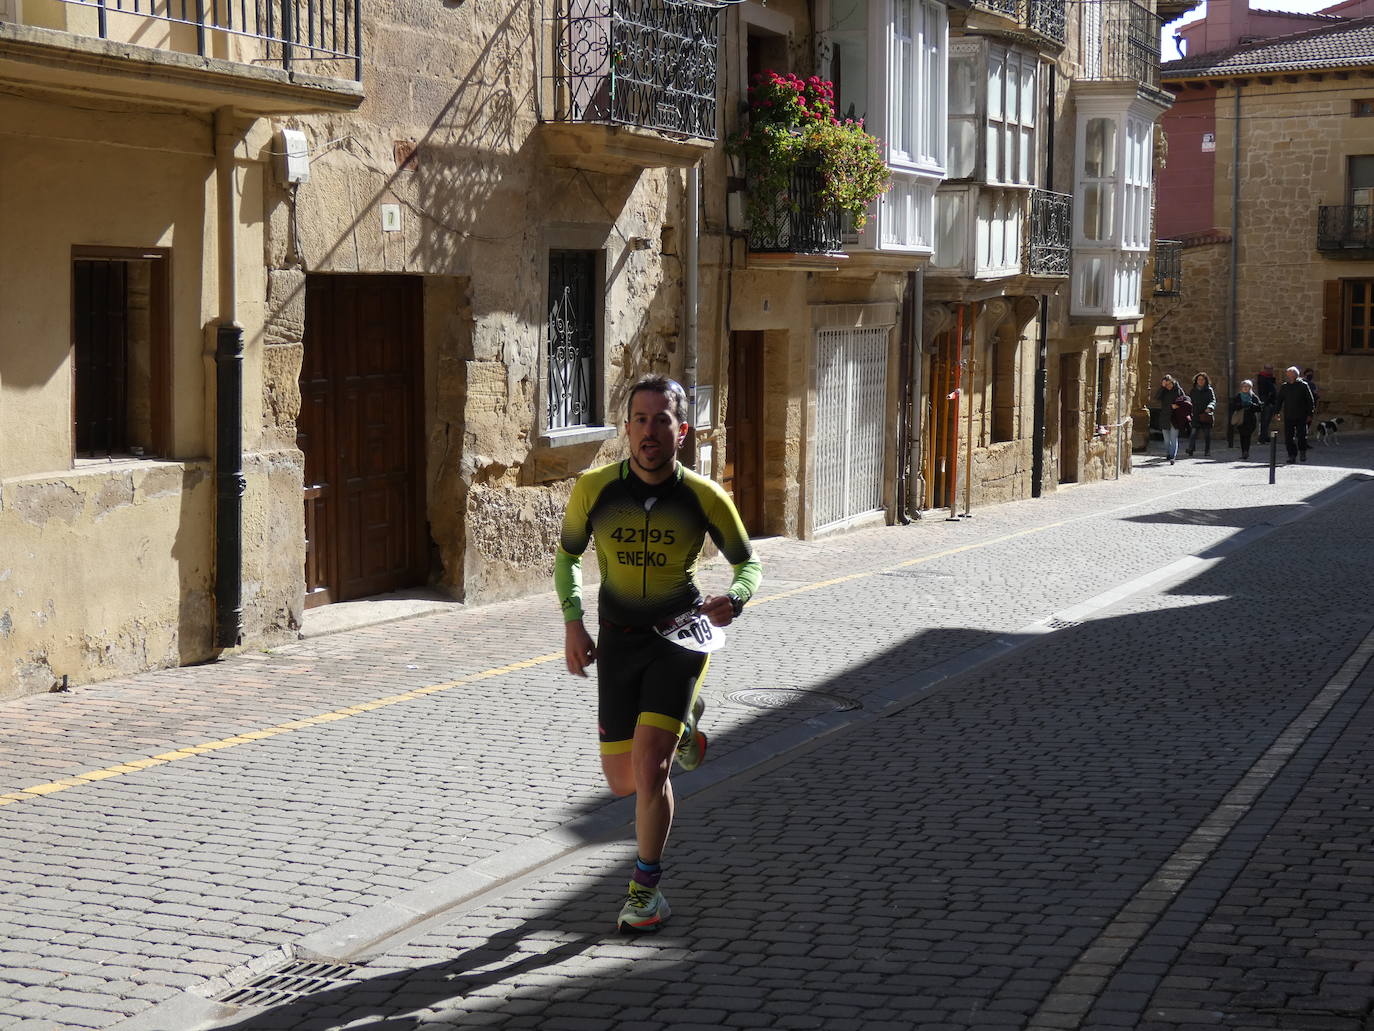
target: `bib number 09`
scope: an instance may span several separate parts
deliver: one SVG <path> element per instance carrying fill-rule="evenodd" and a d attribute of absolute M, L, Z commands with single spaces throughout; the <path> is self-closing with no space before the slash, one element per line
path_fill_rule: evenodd
<path fill-rule="evenodd" d="M 661 636 L 672 643 L 687 650 L 702 653 L 712 653 L 725 646 L 725 629 L 713 625 L 707 617 L 699 612 L 689 611 L 679 616 L 658 630 Z"/>

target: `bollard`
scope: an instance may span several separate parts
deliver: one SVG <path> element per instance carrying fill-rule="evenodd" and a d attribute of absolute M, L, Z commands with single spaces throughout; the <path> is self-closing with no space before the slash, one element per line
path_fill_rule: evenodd
<path fill-rule="evenodd" d="M 1271 451 L 1269 467 L 1269 482 L 1271 485 L 1276 483 L 1277 447 L 1277 433 L 1271 432 L 1270 441 L 1270 445 Z"/>

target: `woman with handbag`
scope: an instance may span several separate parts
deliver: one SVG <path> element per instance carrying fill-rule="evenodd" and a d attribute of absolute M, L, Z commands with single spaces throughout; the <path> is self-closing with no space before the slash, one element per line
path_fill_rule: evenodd
<path fill-rule="evenodd" d="M 1242 381 L 1239 392 L 1232 398 L 1230 406 L 1230 423 L 1239 434 L 1241 445 L 1241 460 L 1248 460 L 1251 440 L 1258 424 L 1263 404 L 1256 392 L 1251 380 L 1247 379 Z"/>
<path fill-rule="evenodd" d="M 1215 392 L 1206 373 L 1198 372 L 1194 378 L 1192 388 L 1189 393 L 1193 415 L 1192 431 L 1189 440 L 1187 452 L 1188 456 L 1193 456 L 1199 436 L 1203 438 L 1204 456 L 1210 456 L 1212 428 L 1217 400 Z"/>
<path fill-rule="evenodd" d="M 1161 379 L 1161 386 L 1156 395 L 1157 403 L 1162 412 L 1161 419 L 1161 428 L 1165 444 L 1166 457 L 1170 465 L 1174 464 L 1178 448 L 1180 433 L 1188 433 L 1190 426 L 1191 404 L 1189 397 L 1175 377 L 1166 373 Z"/>

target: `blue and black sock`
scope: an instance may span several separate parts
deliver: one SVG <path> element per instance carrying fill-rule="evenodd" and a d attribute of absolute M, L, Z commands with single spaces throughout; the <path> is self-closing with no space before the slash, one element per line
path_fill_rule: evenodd
<path fill-rule="evenodd" d="M 632 874 L 632 878 L 635 882 L 648 888 L 656 888 L 662 875 L 662 869 L 660 861 L 648 862 L 639 857 L 636 862 L 635 868 Z"/>

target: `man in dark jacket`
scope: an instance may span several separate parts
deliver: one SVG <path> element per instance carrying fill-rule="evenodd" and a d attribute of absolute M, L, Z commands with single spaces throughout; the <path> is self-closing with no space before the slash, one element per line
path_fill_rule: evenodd
<path fill-rule="evenodd" d="M 1305 462 L 1307 458 L 1307 431 L 1308 421 L 1314 410 L 1315 404 L 1310 386 L 1300 375 L 1299 369 L 1294 366 L 1285 370 L 1285 383 L 1279 388 L 1275 403 L 1276 409 L 1281 413 L 1289 464 L 1299 460 Z"/>
<path fill-rule="evenodd" d="M 1270 438 L 1270 423 L 1275 411 L 1275 404 L 1278 388 L 1272 365 L 1264 365 L 1254 381 L 1254 392 L 1259 398 L 1261 405 L 1259 436 L 1259 443 L 1268 443 Z"/>

